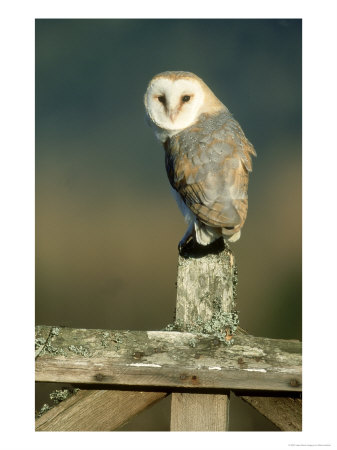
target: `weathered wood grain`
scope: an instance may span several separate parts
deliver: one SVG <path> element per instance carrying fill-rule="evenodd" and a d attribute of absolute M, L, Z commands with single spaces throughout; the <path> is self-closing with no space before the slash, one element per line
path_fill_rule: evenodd
<path fill-rule="evenodd" d="M 167 393 L 161 392 L 122 391 L 118 390 L 82 390 L 81 390 L 42 415 L 41 417 L 36 420 L 35 427 L 36 431 L 111 431 L 117 429 L 128 421 L 134 416 L 151 405 L 165 397 Z"/>
<path fill-rule="evenodd" d="M 179 255 L 178 260 L 177 289 L 176 314 L 176 320 L 179 324 L 180 331 L 189 331 L 195 328 L 199 324 L 208 326 L 210 331 L 218 332 L 219 330 L 215 323 L 216 319 L 221 321 L 221 313 L 229 313 L 235 310 L 235 268 L 234 257 L 228 246 L 225 246 L 223 240 L 219 240 L 209 246 L 206 254 L 203 247 L 194 247 L 183 256 Z"/>
<path fill-rule="evenodd" d="M 276 425 L 281 431 L 302 431 L 302 400 L 298 398 L 284 398 L 276 397 L 254 396 L 239 396 L 245 401 Z"/>
<path fill-rule="evenodd" d="M 284 391 L 296 392 L 301 391 L 301 343 L 289 341 L 255 337 L 248 335 L 234 337 L 234 343 L 229 345 L 213 336 L 197 335 L 191 333 L 156 331 L 117 331 L 58 328 L 46 344 L 36 360 L 36 381 L 71 383 L 105 384 L 119 386 L 141 386 L 171 388 L 201 388 Z M 36 330 L 38 339 L 50 327 L 38 326 Z"/>
<path fill-rule="evenodd" d="M 171 416 L 171 423 L 170 427 L 171 431 L 223 431 L 228 429 L 228 400 L 227 395 L 221 394 L 214 394 L 172 393 L 171 410 L 175 412 Z"/>

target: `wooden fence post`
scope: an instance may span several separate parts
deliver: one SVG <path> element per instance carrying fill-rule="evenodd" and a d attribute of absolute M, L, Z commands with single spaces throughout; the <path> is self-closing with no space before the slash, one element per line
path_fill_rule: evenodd
<path fill-rule="evenodd" d="M 176 328 L 182 331 L 189 331 L 206 333 L 215 335 L 215 340 L 224 341 L 229 345 L 238 322 L 235 307 L 236 268 L 233 254 L 227 245 L 221 239 L 206 248 L 200 246 L 192 248 L 186 250 L 183 256 L 179 254 L 177 285 Z M 229 391 L 224 394 L 194 393 L 173 393 L 171 404 L 171 431 L 228 431 L 229 411 Z"/>

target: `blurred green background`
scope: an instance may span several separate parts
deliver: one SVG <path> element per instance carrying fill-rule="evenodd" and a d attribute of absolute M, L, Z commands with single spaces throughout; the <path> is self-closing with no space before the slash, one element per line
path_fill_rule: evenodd
<path fill-rule="evenodd" d="M 249 211 L 241 239 L 231 247 L 235 254 L 239 272 L 238 302 L 241 326 L 254 335 L 276 338 L 301 338 L 301 115 L 302 89 L 301 20 L 149 19 L 56 20 L 38 19 L 36 25 L 36 324 L 64 325 L 73 327 L 150 330 L 160 329 L 173 320 L 176 288 L 177 243 L 187 228 L 171 194 L 164 166 L 164 152 L 144 118 L 143 96 L 149 80 L 160 71 L 183 70 L 194 72 L 204 80 L 235 116 L 258 153 L 249 186 Z M 161 402 L 142 416 L 149 414 L 149 424 L 130 424 L 124 429 L 168 429 L 168 402 Z M 239 413 L 233 412 L 232 429 L 274 429 L 266 422 L 239 421 L 244 415 L 238 403 Z M 38 404 L 42 402 L 45 386 L 37 389 Z"/>

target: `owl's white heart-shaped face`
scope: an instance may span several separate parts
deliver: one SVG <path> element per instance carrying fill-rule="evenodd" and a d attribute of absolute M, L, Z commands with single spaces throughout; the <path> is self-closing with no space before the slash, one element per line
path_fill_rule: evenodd
<path fill-rule="evenodd" d="M 205 94 L 200 83 L 196 80 L 188 78 L 180 78 L 176 79 L 161 77 L 154 79 L 149 85 L 145 95 L 145 106 L 149 117 L 157 127 L 167 130 L 173 131 L 174 130 L 179 131 L 193 124 L 199 117 L 201 108 L 204 103 Z"/>
<path fill-rule="evenodd" d="M 161 142 L 165 142 L 167 138 L 172 136 L 189 127 L 198 121 L 201 114 L 206 114 L 210 115 L 219 113 L 221 111 L 228 111 L 224 104 L 218 99 L 207 85 L 196 75 L 190 72 L 180 71 L 167 71 L 156 75 L 149 83 L 144 99 L 147 116 L 150 124 L 154 129 L 156 136 Z"/>

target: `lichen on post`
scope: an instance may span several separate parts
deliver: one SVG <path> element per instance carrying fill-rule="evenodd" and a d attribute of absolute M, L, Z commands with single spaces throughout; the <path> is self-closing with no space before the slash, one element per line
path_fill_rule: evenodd
<path fill-rule="evenodd" d="M 239 322 L 236 307 L 237 270 L 233 254 L 229 246 L 220 238 L 208 247 L 195 246 L 185 250 L 184 254 L 178 257 L 177 294 L 176 312 L 175 323 L 169 329 L 216 335 L 221 341 L 231 342 Z"/>

